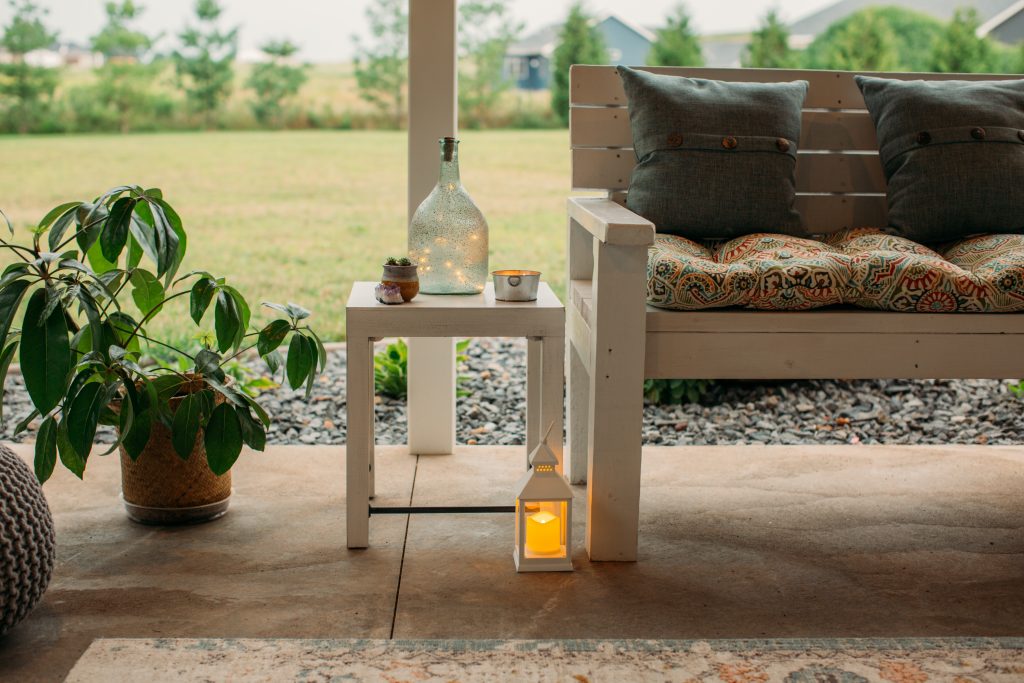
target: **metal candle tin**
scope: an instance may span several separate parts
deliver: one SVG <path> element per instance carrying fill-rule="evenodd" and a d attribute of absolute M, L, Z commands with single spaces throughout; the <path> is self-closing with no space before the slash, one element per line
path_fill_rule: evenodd
<path fill-rule="evenodd" d="M 491 273 L 494 283 L 495 299 L 505 301 L 535 301 L 537 297 L 541 272 L 532 270 L 498 270 Z"/>

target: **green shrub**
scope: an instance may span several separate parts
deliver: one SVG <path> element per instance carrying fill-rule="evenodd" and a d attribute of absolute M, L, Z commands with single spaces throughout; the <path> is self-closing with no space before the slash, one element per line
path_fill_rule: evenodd
<path fill-rule="evenodd" d="M 408 350 L 404 339 L 398 339 L 393 343 L 388 345 L 385 349 L 374 356 L 374 369 L 375 389 L 377 393 L 397 399 L 407 399 L 408 387 Z M 456 344 L 456 362 L 462 362 L 466 360 L 465 352 L 471 340 L 462 340 Z M 456 396 L 464 396 L 470 393 L 463 390 L 457 390 Z M 457 381 L 463 381 L 466 377 L 460 376 Z"/>
<path fill-rule="evenodd" d="M 709 390 L 713 382 L 712 380 L 690 379 L 645 379 L 644 384 L 644 398 L 651 403 L 661 405 L 670 405 L 686 403 L 697 403 Z"/>

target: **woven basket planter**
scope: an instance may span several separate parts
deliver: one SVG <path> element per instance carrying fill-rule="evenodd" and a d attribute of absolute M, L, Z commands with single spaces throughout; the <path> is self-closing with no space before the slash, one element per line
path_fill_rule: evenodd
<path fill-rule="evenodd" d="M 120 449 L 123 500 L 129 517 L 136 522 L 161 525 L 198 523 L 212 520 L 224 515 L 227 511 L 231 494 L 231 471 L 219 476 L 211 471 L 208 465 L 203 430 L 199 431 L 190 457 L 186 461 L 178 456 L 173 447 L 170 430 L 158 420 L 153 420 L 149 442 L 136 460 L 132 461 L 123 448 Z M 184 394 L 204 388 L 199 381 L 185 387 Z M 173 413 L 181 402 L 180 396 L 170 399 L 170 408 Z M 215 395 L 215 404 L 223 403 L 224 397 L 219 393 Z"/>

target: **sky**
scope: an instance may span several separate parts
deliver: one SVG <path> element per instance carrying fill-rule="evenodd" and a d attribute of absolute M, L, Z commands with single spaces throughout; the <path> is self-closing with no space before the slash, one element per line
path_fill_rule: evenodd
<path fill-rule="evenodd" d="M 271 38 L 288 38 L 302 47 L 302 58 L 314 62 L 346 62 L 352 55 L 351 38 L 353 34 L 366 36 L 365 9 L 373 0 L 222 0 L 225 25 L 240 25 L 240 51 L 243 58 L 255 53 L 259 45 Z M 830 4 L 836 0 L 688 0 L 687 5 L 700 33 L 721 33 L 750 30 L 769 8 L 777 8 L 785 20 L 792 20 Z M 48 23 L 58 31 L 62 40 L 85 44 L 102 27 L 104 0 L 37 0 L 39 5 L 49 10 Z M 166 34 L 159 47 L 164 50 L 174 46 L 177 34 L 192 15 L 193 0 L 135 0 L 146 8 L 139 25 L 145 32 Z M 657 26 L 678 0 L 589 0 L 585 6 L 594 14 L 613 12 L 643 26 Z M 507 0 L 513 15 L 526 24 L 527 31 L 560 21 L 566 14 L 572 0 Z M 0 0 L 0 26 L 8 23 L 11 11 L 7 2 Z"/>

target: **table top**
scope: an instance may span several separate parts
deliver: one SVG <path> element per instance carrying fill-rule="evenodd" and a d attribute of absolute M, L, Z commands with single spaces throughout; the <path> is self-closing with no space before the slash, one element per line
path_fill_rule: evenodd
<path fill-rule="evenodd" d="M 349 337 L 356 336 L 487 336 L 504 337 L 527 336 L 562 336 L 564 332 L 564 307 L 546 282 L 539 283 L 537 300 L 529 302 L 508 302 L 495 300 L 493 283 L 487 282 L 484 292 L 474 295 L 438 295 L 420 294 L 410 302 L 397 305 L 380 304 L 373 293 L 377 282 L 358 281 L 353 284 L 346 307 L 346 325 Z"/>
<path fill-rule="evenodd" d="M 383 304 L 377 301 L 374 292 L 377 282 L 358 281 L 353 284 L 347 304 L 347 309 L 384 309 L 397 315 L 403 315 L 414 309 L 456 309 L 460 310 L 473 309 L 493 310 L 498 309 L 524 309 L 563 308 L 562 304 L 546 282 L 539 283 L 537 300 L 528 302 L 518 302 L 500 301 L 495 298 L 493 283 L 488 281 L 484 290 L 481 294 L 448 294 L 444 295 L 418 294 L 412 301 L 397 305 Z"/>

